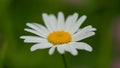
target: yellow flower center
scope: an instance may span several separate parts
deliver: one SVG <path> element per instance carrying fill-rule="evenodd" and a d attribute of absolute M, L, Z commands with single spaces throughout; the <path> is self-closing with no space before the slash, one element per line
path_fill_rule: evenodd
<path fill-rule="evenodd" d="M 68 32 L 62 31 L 55 31 L 51 33 L 50 33 L 47 38 L 47 40 L 51 43 L 55 45 L 58 45 L 66 43 L 71 42 L 72 37 L 71 36 Z"/>

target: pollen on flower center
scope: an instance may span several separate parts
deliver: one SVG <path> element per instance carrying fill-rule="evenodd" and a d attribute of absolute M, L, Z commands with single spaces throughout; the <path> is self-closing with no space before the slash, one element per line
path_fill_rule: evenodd
<path fill-rule="evenodd" d="M 51 43 L 55 45 L 58 45 L 70 42 L 72 38 L 70 34 L 68 32 L 62 31 L 55 31 L 51 33 L 50 33 L 47 38 L 47 40 Z"/>

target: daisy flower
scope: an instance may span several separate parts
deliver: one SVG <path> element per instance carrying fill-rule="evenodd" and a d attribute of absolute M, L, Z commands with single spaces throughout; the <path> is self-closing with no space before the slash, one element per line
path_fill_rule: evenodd
<path fill-rule="evenodd" d="M 25 31 L 35 34 L 35 36 L 22 36 L 19 38 L 24 39 L 25 44 L 26 43 L 35 43 L 31 48 L 30 50 L 33 51 L 40 49 L 42 49 L 51 48 L 49 49 L 49 53 L 51 56 L 54 52 L 56 48 L 57 50 L 60 54 L 65 54 L 63 53 L 68 52 L 75 56 L 76 55 L 78 55 L 78 50 L 77 52 L 78 48 L 80 50 L 85 50 L 91 52 L 93 50 L 91 46 L 88 44 L 83 42 L 79 42 L 82 40 L 91 36 L 95 35 L 95 32 L 93 31 L 97 30 L 90 25 L 87 26 L 83 28 L 80 28 L 80 27 L 87 17 L 88 16 L 84 15 L 79 18 L 78 17 L 78 13 L 74 13 L 73 15 L 68 16 L 66 20 L 65 21 L 64 14 L 61 12 L 59 12 L 58 15 L 58 17 L 54 17 L 56 16 L 52 14 L 49 15 L 45 13 L 42 14 L 42 17 L 45 24 L 45 26 L 41 25 L 42 24 L 33 23 L 29 23 L 25 24 L 30 28 L 25 28 Z"/>

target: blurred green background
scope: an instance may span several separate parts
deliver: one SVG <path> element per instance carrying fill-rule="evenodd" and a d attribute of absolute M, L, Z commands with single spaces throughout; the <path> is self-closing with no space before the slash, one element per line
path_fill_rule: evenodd
<path fill-rule="evenodd" d="M 119 44 L 116 44 L 114 36 L 116 32 L 114 32 L 115 28 L 116 25 L 113 24 L 120 23 L 115 20 L 119 20 L 120 14 L 120 0 L 0 0 L 0 68 L 64 68 L 63 62 L 62 60 L 62 56 L 56 52 L 51 57 L 48 53 L 48 49 L 43 50 L 39 50 L 32 52 L 30 52 L 30 47 L 34 44 L 27 44 L 22 41 L 19 37 L 23 35 L 30 35 L 30 33 L 23 31 L 26 26 L 26 22 L 35 22 L 43 24 L 42 16 L 42 13 L 55 14 L 56 16 L 58 12 L 61 11 L 65 14 L 66 17 L 76 12 L 80 14 L 80 16 L 85 15 L 89 16 L 82 26 L 83 27 L 89 25 L 93 25 L 96 29 L 97 27 L 96 35 L 88 39 L 82 41 L 86 42 L 92 46 L 94 50 L 90 53 L 86 51 L 79 50 L 79 55 L 77 56 L 73 56 L 69 53 L 65 53 L 65 55 L 67 62 L 69 68 L 120 68 L 120 67 L 115 67 L 114 59 L 118 58 L 119 60 L 120 58 L 118 57 L 120 53 L 116 51 L 115 46 Z"/>

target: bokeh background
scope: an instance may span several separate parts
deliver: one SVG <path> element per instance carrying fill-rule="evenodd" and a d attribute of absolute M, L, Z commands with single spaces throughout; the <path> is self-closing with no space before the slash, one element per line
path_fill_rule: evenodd
<path fill-rule="evenodd" d="M 48 55 L 48 49 L 43 50 L 39 50 L 32 52 L 30 52 L 30 47 L 34 44 L 27 44 L 23 42 L 24 41 L 19 38 L 21 35 L 29 35 L 32 33 L 25 32 L 24 29 L 26 26 L 26 22 L 36 22 L 42 24 L 43 24 L 42 16 L 42 13 L 55 14 L 56 16 L 58 12 L 61 11 L 65 14 L 66 17 L 76 12 L 80 14 L 80 16 L 85 15 L 89 16 L 82 26 L 83 27 L 89 25 L 93 25 L 96 29 L 97 27 L 96 35 L 88 39 L 82 41 L 86 42 L 92 46 L 94 50 L 90 53 L 86 51 L 80 50 L 79 51 L 79 55 L 77 56 L 73 56 L 69 53 L 65 53 L 65 57 L 69 68 L 120 68 L 120 0 L 0 0 L 0 68 L 64 68 L 63 62 L 62 60 L 62 56 L 56 52 L 52 56 Z"/>

